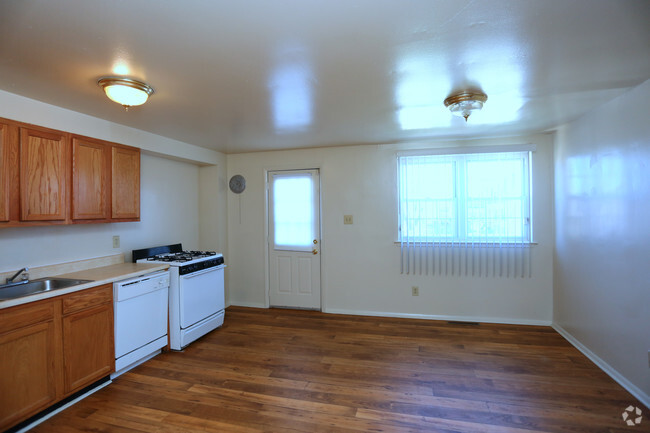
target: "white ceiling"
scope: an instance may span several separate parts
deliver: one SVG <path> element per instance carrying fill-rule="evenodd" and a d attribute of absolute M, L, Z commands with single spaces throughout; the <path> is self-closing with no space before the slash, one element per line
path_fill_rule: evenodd
<path fill-rule="evenodd" d="M 0 89 L 192 144 L 231 153 L 258 150 L 404 141 L 428 137 L 451 138 L 524 133 L 544 130 L 574 118 L 650 78 L 650 0 L 210 0 L 155 1 L 136 0 L 4 0 L 0 2 Z M 146 105 L 126 111 L 106 98 L 95 82 L 105 75 L 124 75 L 146 81 L 157 90 Z M 442 102 L 453 91 L 471 87 L 482 89 L 489 98 L 482 112 L 465 121 L 449 114 Z"/>

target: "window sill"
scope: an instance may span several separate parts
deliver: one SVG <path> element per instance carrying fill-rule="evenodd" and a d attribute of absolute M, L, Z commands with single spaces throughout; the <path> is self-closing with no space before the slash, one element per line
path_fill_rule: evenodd
<path fill-rule="evenodd" d="M 501 243 L 497 242 L 435 242 L 422 242 L 416 241 L 406 242 L 394 241 L 394 245 L 398 246 L 407 245 L 410 247 L 432 246 L 453 247 L 497 247 L 501 248 L 508 247 L 537 246 L 538 242 L 505 242 Z"/>

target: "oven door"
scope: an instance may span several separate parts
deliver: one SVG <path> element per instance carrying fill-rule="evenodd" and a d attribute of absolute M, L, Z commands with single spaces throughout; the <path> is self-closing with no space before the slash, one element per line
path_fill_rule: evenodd
<path fill-rule="evenodd" d="M 218 312 L 225 308 L 224 284 L 224 266 L 218 266 L 187 274 L 179 277 L 179 295 L 180 325 L 181 329 L 185 329 Z"/>

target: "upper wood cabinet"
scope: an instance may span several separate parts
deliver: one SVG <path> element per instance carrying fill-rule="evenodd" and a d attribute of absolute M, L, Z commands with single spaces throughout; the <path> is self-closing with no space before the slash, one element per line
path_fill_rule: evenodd
<path fill-rule="evenodd" d="M 68 160 L 68 144 L 67 135 L 63 133 L 47 132 L 39 129 L 21 128 L 20 137 L 20 205 L 22 221 L 64 221 L 67 216 L 67 202 L 66 191 Z"/>
<path fill-rule="evenodd" d="M 9 157 L 8 134 L 8 125 L 0 122 L 0 222 L 4 222 L 9 221 L 9 193 Z"/>
<path fill-rule="evenodd" d="M 110 169 L 111 147 L 93 140 L 79 137 L 73 137 L 72 144 L 72 220 L 101 220 L 109 218 L 108 193 L 110 186 Z"/>
<path fill-rule="evenodd" d="M 140 221 L 140 149 L 115 143 L 0 118 L 0 227 Z"/>
<path fill-rule="evenodd" d="M 130 220 L 140 220 L 140 150 L 136 148 L 130 148 L 118 146 L 112 147 L 112 168 L 111 172 L 112 180 L 112 212 L 111 216 L 113 219 Z"/>

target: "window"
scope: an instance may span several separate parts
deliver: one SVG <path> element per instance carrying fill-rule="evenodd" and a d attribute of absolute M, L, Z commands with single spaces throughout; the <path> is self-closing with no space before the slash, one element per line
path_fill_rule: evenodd
<path fill-rule="evenodd" d="M 314 208 L 314 182 L 312 172 L 289 172 L 271 173 L 270 177 L 271 181 L 272 195 L 271 203 L 273 208 L 272 221 L 274 248 L 280 250 L 296 250 L 312 249 L 315 229 Z"/>
<path fill-rule="evenodd" d="M 531 243 L 531 223 L 529 151 L 509 152 L 470 153 L 435 155 L 402 155 L 398 157 L 399 179 L 399 241 L 415 244 L 419 243 L 486 244 Z"/>

